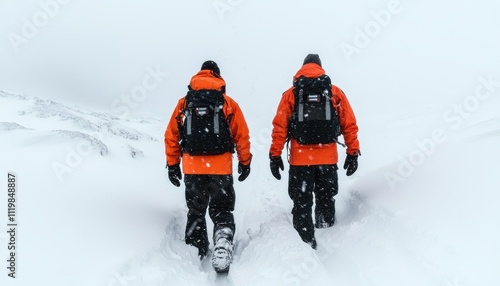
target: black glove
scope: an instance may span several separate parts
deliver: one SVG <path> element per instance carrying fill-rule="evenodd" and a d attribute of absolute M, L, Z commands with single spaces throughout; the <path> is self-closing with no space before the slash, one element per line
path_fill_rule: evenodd
<path fill-rule="evenodd" d="M 281 179 L 281 175 L 280 174 L 279 169 L 284 170 L 284 167 L 283 162 L 281 158 L 281 156 L 273 157 L 270 154 L 270 167 L 272 174 L 275 178 L 279 180 Z"/>
<path fill-rule="evenodd" d="M 241 174 L 238 178 L 238 179 L 241 183 L 243 181 L 249 176 L 250 172 L 250 164 L 246 165 L 244 165 L 240 162 L 238 165 L 238 173 Z"/>
<path fill-rule="evenodd" d="M 180 185 L 180 180 L 182 179 L 182 175 L 179 164 L 175 164 L 177 165 L 168 166 L 167 164 L 168 171 L 168 175 L 169 179 L 174 186 L 179 187 Z"/>
<path fill-rule="evenodd" d="M 358 167 L 358 163 L 357 161 L 358 157 L 357 153 L 356 155 L 350 155 L 348 153 L 344 164 L 344 169 L 347 169 L 346 175 L 350 177 L 353 173 L 354 174 Z"/>

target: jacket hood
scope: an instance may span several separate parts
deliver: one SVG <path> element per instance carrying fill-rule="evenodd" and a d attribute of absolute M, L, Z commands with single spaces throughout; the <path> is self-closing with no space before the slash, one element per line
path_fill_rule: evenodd
<path fill-rule="evenodd" d="M 226 84 L 223 78 L 217 74 L 210 70 L 201 70 L 195 75 L 191 78 L 190 82 L 190 86 L 193 90 L 212 89 L 219 90 L 223 90 Z"/>
<path fill-rule="evenodd" d="M 315 63 L 307 63 L 302 66 L 297 72 L 293 78 L 294 81 L 298 79 L 299 77 L 303 76 L 309 78 L 313 78 L 318 77 L 325 74 L 325 72 L 323 68 L 317 64 Z"/>

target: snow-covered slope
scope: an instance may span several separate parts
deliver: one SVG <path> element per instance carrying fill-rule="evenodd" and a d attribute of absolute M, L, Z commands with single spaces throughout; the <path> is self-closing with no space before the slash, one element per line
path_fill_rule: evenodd
<path fill-rule="evenodd" d="M 500 233 L 497 226 L 500 217 L 497 168 L 500 120 L 497 114 L 500 92 L 494 89 L 487 103 L 457 126 L 443 120 L 439 125 L 435 119 L 447 111 L 437 110 L 441 103 L 437 101 L 405 110 L 404 105 L 398 106 L 399 113 L 375 115 L 362 106 L 356 110 L 362 131 L 363 154 L 358 172 L 350 179 L 340 172 L 340 193 L 337 198 L 338 224 L 329 229 L 316 231 L 320 249 L 314 251 L 301 241 L 291 225 L 291 203 L 286 190 L 287 173 L 280 182 L 270 175 L 265 147 L 270 143 L 268 136 L 255 136 L 253 170 L 247 181 L 235 183 L 237 198 L 235 215 L 237 230 L 234 262 L 228 278 L 217 278 L 210 266 L 199 262 L 194 248 L 186 246 L 183 241 L 186 208 L 182 188 L 175 188 L 168 181 L 164 168 L 162 136 L 166 122 L 154 119 L 138 118 L 121 119 L 107 114 L 34 97 L 0 93 L 0 143 L 1 173 L 12 171 L 18 174 L 19 275 L 15 282 L 2 274 L 3 285 L 341 285 L 498 285 L 500 264 Z M 410 134 L 416 139 L 414 143 L 396 145 L 397 140 Z M 247 119 L 265 130 L 268 124 L 253 117 L 250 110 Z M 1 245 L 5 247 L 7 238 L 2 230 Z M 0 212 L 6 213 L 6 202 L 2 200 Z M 419 128 L 414 128 L 414 122 L 419 122 Z"/>
<path fill-rule="evenodd" d="M 97 285 L 118 286 L 141 285 L 333 285 L 354 286 L 429 285 L 442 286 L 500 286 L 499 172 L 500 114 L 500 65 L 499 0 L 461 1 L 397 0 L 357 1 L 223 0 L 199 1 L 43 0 L 39 1 L 1 1 L 0 82 L 0 94 L 0 177 L 14 171 L 17 175 L 18 191 L 16 214 L 18 225 L 17 279 L 7 277 L 8 269 L 0 267 L 0 285 Z M 185 94 L 188 80 L 208 58 L 218 62 L 230 96 L 238 102 L 250 127 L 253 158 L 251 175 L 244 183 L 236 182 L 236 241 L 234 263 L 227 279 L 217 279 L 210 267 L 197 261 L 196 251 L 182 242 L 185 220 L 184 189 L 172 187 L 166 175 L 162 134 L 177 99 Z M 340 193 L 337 197 L 337 226 L 316 232 L 320 248 L 315 252 L 300 241 L 291 224 L 291 202 L 287 193 L 287 172 L 279 182 L 270 175 L 268 155 L 272 119 L 282 92 L 291 84 L 292 77 L 307 53 L 318 53 L 331 80 L 346 92 L 357 116 L 362 153 L 359 170 L 350 178 L 339 170 Z M 8 260 L 7 207 L 7 183 L 0 179 L 0 261 Z"/>

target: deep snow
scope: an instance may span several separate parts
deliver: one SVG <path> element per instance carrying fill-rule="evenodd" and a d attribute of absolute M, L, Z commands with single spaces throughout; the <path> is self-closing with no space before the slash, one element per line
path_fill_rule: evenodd
<path fill-rule="evenodd" d="M 71 1 L 16 55 L 7 41 L 0 43 L 6 50 L 0 56 L 0 103 L 0 175 L 12 171 L 18 175 L 18 279 L 10 279 L 4 266 L 0 272 L 0 285 L 350 285 L 435 285 L 439 286 L 500 285 L 499 175 L 500 107 L 500 35 L 497 30 L 499 2 L 485 0 L 467 3 L 452 1 L 399 1 L 401 12 L 392 15 L 390 23 L 348 60 L 340 48 L 342 43 L 354 44 L 358 28 L 364 30 L 391 1 L 353 1 L 348 3 L 316 1 L 225 1 L 236 5 L 220 19 L 211 1 L 167 3 L 153 0 L 147 4 L 92 1 Z M 236 228 L 234 261 L 228 278 L 217 278 L 210 266 L 197 260 L 196 251 L 182 242 L 186 212 L 183 189 L 172 186 L 166 177 L 163 141 L 163 132 L 176 101 L 184 94 L 189 78 L 206 59 L 216 59 L 228 84 L 228 94 L 240 104 L 250 127 L 253 154 L 252 171 L 246 182 L 235 182 L 237 199 L 235 212 Z M 305 54 L 319 52 L 327 73 L 346 92 L 359 121 L 362 153 L 359 170 L 350 178 L 339 170 L 340 193 L 337 197 L 337 226 L 316 233 L 320 248 L 315 252 L 302 242 L 291 225 L 291 202 L 287 194 L 287 166 L 280 182 L 269 173 L 268 152 L 272 119 L 281 94 L 289 85 Z M 149 69 L 158 66 L 168 75 L 124 116 L 112 109 L 112 103 L 141 84 Z M 3 2 L 1 35 L 21 31 L 23 15 L 28 17 L 40 9 L 38 2 L 17 4 Z M 4 179 L 0 189 L 0 261 L 7 260 L 7 187 Z M 297 40 L 297 34 L 320 40 Z M 194 38 L 211 45 L 196 45 L 190 40 Z"/>
<path fill-rule="evenodd" d="M 210 266 L 198 262 L 195 249 L 182 242 L 186 213 L 182 188 L 175 188 L 168 181 L 164 167 L 162 134 L 166 123 L 159 120 L 143 118 L 124 119 L 29 96 L 20 96 L 2 92 L 0 96 L 3 120 L 0 126 L 2 172 L 16 171 L 19 182 L 19 277 L 15 283 L 2 277 L 10 285 L 205 285 L 376 285 L 497 285 L 498 277 L 500 232 L 496 228 L 499 211 L 496 205 L 499 198 L 497 168 L 499 119 L 494 106 L 499 104 L 498 90 L 479 113 L 471 115 L 470 122 L 459 130 L 446 129 L 446 139 L 426 155 L 409 173 L 413 155 L 423 143 L 403 147 L 388 144 L 398 132 L 402 135 L 413 125 L 412 120 L 400 121 L 397 114 L 371 118 L 370 125 L 383 125 L 387 121 L 388 134 L 365 127 L 364 137 L 369 139 L 371 149 L 396 149 L 401 158 L 388 163 L 375 161 L 368 150 L 360 159 L 360 170 L 350 179 L 340 172 L 340 193 L 337 198 L 338 224 L 329 229 L 316 231 L 320 249 L 314 251 L 301 241 L 291 225 L 291 204 L 286 191 L 287 173 L 280 182 L 271 177 L 265 153 L 256 149 L 250 177 L 244 183 L 237 182 L 235 257 L 231 272 L 225 280 L 218 280 Z M 431 120 L 435 112 L 419 112 L 417 107 L 410 116 L 433 128 L 435 122 Z M 387 177 L 388 171 L 402 179 L 392 189 Z M 418 140 L 426 142 L 431 133 L 421 133 Z M 360 122 L 369 115 L 358 109 Z M 4 202 L 1 211 L 6 212 Z"/>

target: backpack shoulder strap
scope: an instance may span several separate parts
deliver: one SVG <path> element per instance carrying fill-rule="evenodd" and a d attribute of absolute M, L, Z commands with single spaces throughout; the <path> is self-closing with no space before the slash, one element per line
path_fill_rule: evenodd
<path fill-rule="evenodd" d="M 341 105 L 341 98 L 340 98 L 338 93 L 340 92 L 343 93 L 343 91 L 339 88 L 333 85 L 332 84 L 331 91 L 331 98 L 332 104 L 337 113 L 338 113 Z"/>

